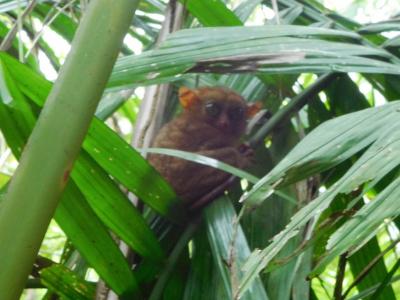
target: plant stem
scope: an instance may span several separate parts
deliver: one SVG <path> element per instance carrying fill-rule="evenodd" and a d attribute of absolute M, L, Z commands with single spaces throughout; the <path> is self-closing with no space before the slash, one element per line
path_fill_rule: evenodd
<path fill-rule="evenodd" d="M 201 221 L 200 217 L 195 217 L 195 220 L 189 223 L 184 232 L 181 236 L 179 240 L 172 251 L 167 261 L 165 266 L 162 271 L 156 284 L 155 285 L 149 298 L 149 300 L 155 300 L 162 299 L 162 295 L 166 284 L 172 272 L 173 271 L 178 260 L 181 256 L 182 251 L 187 247 L 188 243 L 192 238 L 195 232 L 199 226 Z"/>
<path fill-rule="evenodd" d="M 347 260 L 347 252 L 341 255 L 340 254 L 339 260 L 336 278 L 336 284 L 334 290 L 334 299 L 336 300 L 340 300 L 345 299 L 342 297 L 343 283 L 345 275 L 345 271 Z"/>
<path fill-rule="evenodd" d="M 19 23 L 23 21 L 32 11 L 36 5 L 37 0 L 31 0 L 31 1 L 27 6 L 21 15 L 17 18 L 15 23 L 13 26 L 9 31 L 6 36 L 3 40 L 0 46 L 0 51 L 8 51 L 11 47 L 14 40 L 18 32 L 19 28 Z"/>
<path fill-rule="evenodd" d="M 294 113 L 300 110 L 309 100 L 320 92 L 325 88 L 336 78 L 341 75 L 338 73 L 328 73 L 321 76 L 310 86 L 304 90 L 296 96 L 285 106 L 272 116 L 270 120 L 261 128 L 257 131 L 255 135 L 250 139 L 249 144 L 253 149 L 262 142 L 265 138 L 277 125 L 281 123 L 288 118 Z"/>
<path fill-rule="evenodd" d="M 363 280 L 369 273 L 373 267 L 377 264 L 382 257 L 397 245 L 400 241 L 400 239 L 396 239 L 398 240 L 393 241 L 389 246 L 373 259 L 368 264 L 357 276 L 347 289 L 343 294 L 343 298 L 347 298 L 346 297 L 350 292 L 353 287 L 357 286 L 357 284 Z"/>
<path fill-rule="evenodd" d="M 48 98 L 44 108 L 23 152 L 19 166 L 11 182 L 0 211 L 0 299 L 5 300 L 18 299 L 25 285 L 26 280 L 30 272 L 46 230 L 57 206 L 60 197 L 66 185 L 73 163 L 79 152 L 81 144 L 108 79 L 122 43 L 125 34 L 132 20 L 133 15 L 139 1 L 131 0 L 110 1 L 106 0 L 93 0 L 85 13 L 74 39 L 70 53 Z"/>
<path fill-rule="evenodd" d="M 379 299 L 381 294 L 384 290 L 391 282 L 391 280 L 396 272 L 400 267 L 400 259 L 398 259 L 394 266 L 392 268 L 389 273 L 387 273 L 385 277 L 381 283 L 370 298 L 369 297 L 370 300 Z"/>

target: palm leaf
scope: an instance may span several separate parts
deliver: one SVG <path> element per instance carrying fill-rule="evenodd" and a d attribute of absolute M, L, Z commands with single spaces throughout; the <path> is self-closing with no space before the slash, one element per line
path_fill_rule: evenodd
<path fill-rule="evenodd" d="M 380 107 L 372 108 L 340 117 L 324 123 L 311 133 L 294 148 L 268 175 L 261 179 L 243 199 L 249 207 L 261 203 L 277 186 L 287 184 L 301 179 L 334 166 L 355 154 L 359 151 L 369 146 L 369 148 L 347 172 L 344 176 L 324 193 L 294 215 L 291 221 L 283 231 L 274 237 L 273 243 L 260 252 L 254 252 L 250 257 L 246 269 L 246 273 L 242 282 L 242 291 L 246 290 L 246 285 L 252 281 L 252 277 L 260 272 L 271 260 L 278 251 L 286 244 L 289 239 L 297 234 L 301 227 L 324 211 L 339 193 L 348 193 L 367 181 L 371 187 L 400 164 L 400 160 L 396 159 L 396 146 L 399 124 L 398 114 L 400 107 L 400 102 L 394 102 Z M 371 236 L 371 228 L 377 229 L 384 219 L 380 218 L 380 223 L 371 223 L 368 231 L 364 230 L 364 239 Z M 337 249 L 341 253 L 351 245 L 359 245 L 353 240 L 357 237 L 352 235 L 352 241 Z M 390 216 L 396 216 L 398 212 L 393 206 L 390 212 Z M 391 203 L 391 198 L 384 193 L 382 199 L 388 199 L 386 203 Z M 324 265 L 334 257 L 330 255 L 324 261 Z M 396 181 L 388 189 L 392 192 Z M 352 118 L 352 126 L 346 125 Z M 386 124 L 393 124 L 393 127 L 387 128 Z M 316 270 L 321 271 L 322 267 Z"/>

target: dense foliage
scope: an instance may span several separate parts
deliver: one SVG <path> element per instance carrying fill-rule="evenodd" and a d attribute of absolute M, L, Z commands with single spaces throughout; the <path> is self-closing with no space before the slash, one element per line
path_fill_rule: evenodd
<path fill-rule="evenodd" d="M 399 176 L 400 152 L 400 65 L 399 18 L 395 16 L 370 24 L 362 24 L 328 9 L 315 0 L 248 0 L 234 1 L 212 0 L 184 0 L 180 1 L 142 0 L 139 5 L 95 115 L 92 120 L 64 192 L 26 285 L 24 295 L 40 299 L 94 299 L 112 299 L 112 292 L 124 299 L 267 299 L 276 300 L 335 299 L 400 299 L 398 244 L 400 240 L 400 181 Z M 177 88 L 182 85 L 193 87 L 206 85 L 231 87 L 251 102 L 260 101 L 269 112 L 269 117 L 260 119 L 245 139 L 255 148 L 255 165 L 245 172 L 220 164 L 216 165 L 241 178 L 229 187 L 229 191 L 204 209 L 201 216 L 187 223 L 186 214 L 171 188 L 141 155 L 149 151 L 157 151 L 212 165 L 216 162 L 192 154 L 147 148 L 154 131 L 178 111 Z M 0 211 L 17 164 L 58 74 L 89 1 L 12 1 L 0 0 Z M 14 222 L 25 224 L 17 214 Z M 0 254 L 0 273 L 2 261 L 8 259 Z M 12 233 L 15 229 L 11 223 L 7 230 Z M 32 185 L 41 185 L 32 177 Z M 72 113 L 66 109 L 65 119 Z"/>

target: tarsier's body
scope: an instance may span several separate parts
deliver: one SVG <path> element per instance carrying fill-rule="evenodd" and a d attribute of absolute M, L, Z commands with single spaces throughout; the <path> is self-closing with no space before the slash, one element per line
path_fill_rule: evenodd
<path fill-rule="evenodd" d="M 247 159 L 238 150 L 240 139 L 245 130 L 247 117 L 250 109 L 242 97 L 230 90 L 223 88 L 201 88 L 194 90 L 181 88 L 179 92 L 180 101 L 185 110 L 181 114 L 163 127 L 154 140 L 153 147 L 177 149 L 191 152 L 211 157 L 237 167 L 244 167 L 247 163 Z M 153 154 L 149 158 L 150 163 L 160 172 L 173 187 L 181 199 L 187 204 L 197 200 L 229 177 L 227 173 L 216 169 L 170 156 Z"/>

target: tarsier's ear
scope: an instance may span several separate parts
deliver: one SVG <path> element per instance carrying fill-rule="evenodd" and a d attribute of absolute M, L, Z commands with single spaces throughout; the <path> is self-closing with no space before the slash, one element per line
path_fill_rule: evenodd
<path fill-rule="evenodd" d="M 262 108 L 262 103 L 260 102 L 256 102 L 252 104 L 247 106 L 247 110 L 246 112 L 247 118 L 251 118 L 257 114 Z"/>
<path fill-rule="evenodd" d="M 179 90 L 179 99 L 181 104 L 185 109 L 189 108 L 194 105 L 193 104 L 199 100 L 199 98 L 195 91 L 190 89 L 186 87 L 180 87 Z"/>

